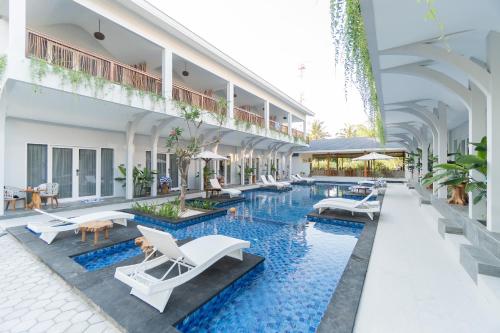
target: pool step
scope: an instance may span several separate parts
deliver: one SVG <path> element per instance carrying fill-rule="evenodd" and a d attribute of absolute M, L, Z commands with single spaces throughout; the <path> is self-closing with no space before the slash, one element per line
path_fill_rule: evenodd
<path fill-rule="evenodd" d="M 442 238 L 445 238 L 445 234 L 448 234 L 463 235 L 463 227 L 456 222 L 452 220 L 444 218 L 438 218 L 438 231 Z"/>
<path fill-rule="evenodd" d="M 488 252 L 479 248 L 469 245 L 460 245 L 460 261 L 462 265 L 477 285 L 478 281 L 478 275 L 480 274 L 497 277 L 500 277 L 500 259 L 499 259 Z"/>

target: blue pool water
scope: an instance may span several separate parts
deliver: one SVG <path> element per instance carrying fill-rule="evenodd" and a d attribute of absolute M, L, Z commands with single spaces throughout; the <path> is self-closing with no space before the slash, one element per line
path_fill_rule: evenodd
<path fill-rule="evenodd" d="M 305 215 L 311 210 L 314 203 L 325 197 L 342 196 L 347 187 L 333 184 L 317 184 L 311 187 L 295 185 L 293 191 L 282 193 L 255 191 L 245 193 L 247 200 L 234 206 L 238 209 L 236 217 L 230 215 L 219 217 L 180 229 L 162 228 L 180 239 L 211 234 L 222 234 L 248 240 L 252 243 L 247 252 L 262 256 L 266 259 L 259 268 L 246 275 L 211 301 L 184 320 L 177 328 L 183 332 L 314 332 L 317 328 L 342 274 L 363 227 L 359 224 L 339 221 L 335 222 L 307 222 Z M 94 270 L 120 261 L 135 255 L 141 255 L 140 250 L 131 241 L 116 246 L 89 253 L 86 258 L 80 256 L 80 263 L 89 270 Z"/>

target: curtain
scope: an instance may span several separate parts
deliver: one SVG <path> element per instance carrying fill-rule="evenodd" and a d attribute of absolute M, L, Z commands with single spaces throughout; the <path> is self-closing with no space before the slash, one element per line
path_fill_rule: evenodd
<path fill-rule="evenodd" d="M 113 149 L 106 148 L 102 148 L 101 151 L 101 196 L 112 196 L 114 193 L 114 172 L 113 167 L 114 157 L 114 153 Z"/>
<path fill-rule="evenodd" d="M 157 154 L 157 183 L 159 187 L 160 181 L 160 177 L 166 176 L 167 174 L 167 163 L 166 159 L 167 155 L 163 153 L 159 153 L 161 154 Z"/>
<path fill-rule="evenodd" d="M 151 151 L 146 151 L 146 168 L 149 170 L 151 170 L 152 166 L 150 165 L 152 164 L 151 157 Z"/>
<path fill-rule="evenodd" d="M 59 183 L 59 198 L 68 198 L 72 197 L 73 169 L 72 163 L 73 153 L 73 149 L 69 148 L 52 148 L 52 183 Z"/>
<path fill-rule="evenodd" d="M 232 170 L 230 169 L 232 168 L 231 163 L 231 156 L 225 156 L 229 159 L 227 161 L 226 159 L 227 169 L 227 184 L 231 184 L 232 180 L 231 179 Z"/>
<path fill-rule="evenodd" d="M 47 145 L 41 144 L 27 144 L 27 186 L 35 187 L 39 185 L 47 182 Z"/>
<path fill-rule="evenodd" d="M 96 151 L 87 149 L 79 149 L 79 195 L 80 197 L 96 195 Z"/>

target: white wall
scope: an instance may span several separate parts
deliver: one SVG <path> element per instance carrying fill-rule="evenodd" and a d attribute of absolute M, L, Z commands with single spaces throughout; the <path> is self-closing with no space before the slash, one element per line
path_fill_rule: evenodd
<path fill-rule="evenodd" d="M 292 159 L 292 174 L 302 174 L 308 176 L 310 175 L 310 163 L 306 161 L 299 155 L 297 156 L 293 156 Z"/>
<path fill-rule="evenodd" d="M 449 130 L 448 137 L 449 142 L 448 143 L 448 153 L 454 153 L 458 150 L 461 150 L 462 153 L 467 152 L 469 140 L 468 127 L 468 120 L 460 125 L 453 129 Z"/>
<path fill-rule="evenodd" d="M 4 19 L 0 19 L 0 55 L 4 55 L 7 54 L 7 50 L 9 42 L 8 27 L 8 22 Z"/>

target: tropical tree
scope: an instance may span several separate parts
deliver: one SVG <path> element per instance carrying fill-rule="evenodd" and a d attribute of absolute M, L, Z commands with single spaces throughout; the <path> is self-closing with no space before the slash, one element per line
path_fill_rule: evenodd
<path fill-rule="evenodd" d="M 189 167 L 192 159 L 206 147 L 220 142 L 220 131 L 222 124 L 226 121 L 225 112 L 227 108 L 227 101 L 221 98 L 218 102 L 217 113 L 207 112 L 218 121 L 218 129 L 217 134 L 214 139 L 208 142 L 202 140 L 200 133 L 200 129 L 203 123 L 203 112 L 199 107 L 183 102 L 176 102 L 175 105 L 185 122 L 185 128 L 179 127 L 173 127 L 167 139 L 166 146 L 176 154 L 178 168 L 181 179 L 179 202 L 181 212 L 187 211 L 185 201 L 186 197 Z M 187 137 L 183 137 L 183 134 L 187 134 Z"/>
<path fill-rule="evenodd" d="M 364 124 L 358 124 L 353 126 L 355 126 L 356 137 L 376 137 L 376 130 L 372 127 L 368 125 Z"/>
<path fill-rule="evenodd" d="M 349 138 L 356 137 L 356 125 L 346 123 L 342 129 L 335 135 L 338 137 L 345 138 Z"/>
<path fill-rule="evenodd" d="M 309 139 L 312 140 L 317 140 L 325 138 L 329 136 L 329 133 L 325 130 L 323 121 L 315 120 L 314 120 L 312 124 L 310 133 L 309 134 Z"/>

